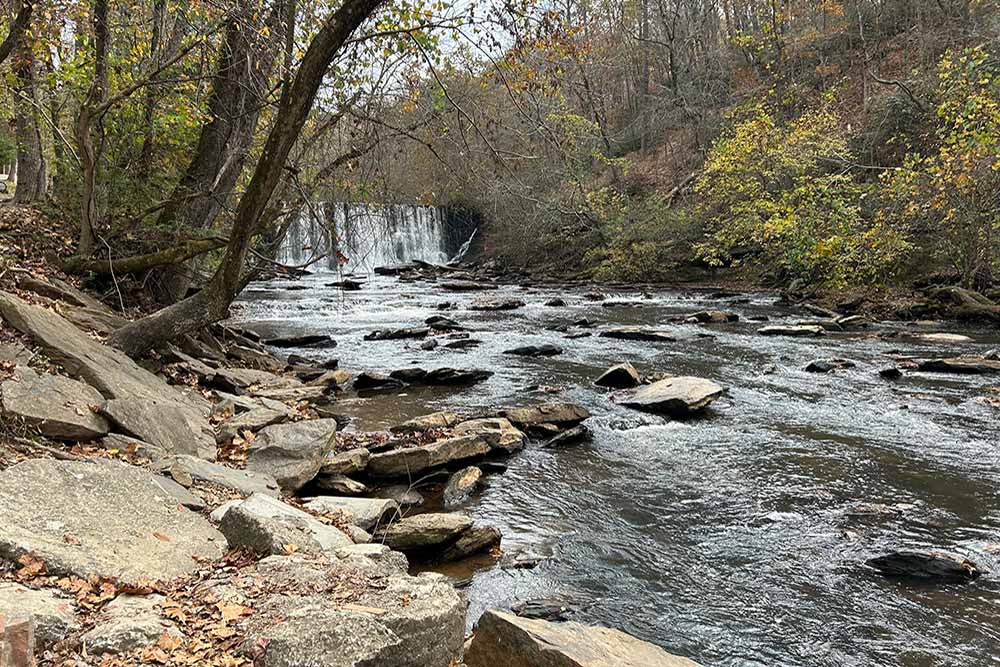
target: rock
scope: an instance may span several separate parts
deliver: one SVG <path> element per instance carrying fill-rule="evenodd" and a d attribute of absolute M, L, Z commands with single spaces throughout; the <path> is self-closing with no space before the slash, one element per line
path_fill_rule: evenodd
<path fill-rule="evenodd" d="M 331 348 L 337 345 L 336 341 L 328 335 L 322 334 L 305 334 L 273 338 L 264 340 L 263 343 L 268 346 L 280 348 Z"/>
<path fill-rule="evenodd" d="M 514 603 L 511 607 L 511 611 L 517 616 L 521 618 L 534 619 L 550 621 L 565 621 L 577 611 L 576 606 L 558 598 L 538 598 Z"/>
<path fill-rule="evenodd" d="M 623 340 L 627 340 L 651 342 L 676 342 L 676 337 L 667 331 L 634 326 L 627 326 L 603 331 L 598 334 L 602 337 Z"/>
<path fill-rule="evenodd" d="M 632 388 L 638 386 L 641 382 L 639 374 L 635 368 L 629 362 L 625 362 L 607 369 L 594 383 L 599 386 L 621 389 Z"/>
<path fill-rule="evenodd" d="M 588 292 L 583 294 L 583 299 L 590 301 L 601 301 L 605 300 L 606 296 L 602 293 L 598 292 Z"/>
<path fill-rule="evenodd" d="M 354 380 L 353 386 L 357 391 L 374 390 L 398 389 L 404 386 L 403 382 L 374 372 L 361 372 Z"/>
<path fill-rule="evenodd" d="M 444 428 L 449 428 L 455 425 L 459 420 L 459 416 L 454 411 L 441 411 L 414 418 L 390 428 L 391 432 L 400 434 L 419 433 L 433 429 Z"/>
<path fill-rule="evenodd" d="M 390 373 L 390 378 L 394 379 L 407 384 L 413 384 L 420 383 L 427 375 L 427 371 L 420 368 L 408 368 L 395 370 Z"/>
<path fill-rule="evenodd" d="M 460 331 L 465 329 L 456 322 L 456 321 L 441 315 L 434 315 L 425 320 L 426 325 L 434 329 L 442 331 Z"/>
<path fill-rule="evenodd" d="M 180 630 L 162 614 L 161 605 L 165 598 L 161 595 L 139 596 L 122 594 L 103 607 L 95 627 L 80 637 L 86 650 L 90 655 L 117 654 L 134 650 L 156 642 L 164 633 L 176 637 L 182 636 Z"/>
<path fill-rule="evenodd" d="M 221 557 L 225 544 L 223 536 L 202 517 L 181 507 L 158 485 L 147 470 L 115 462 L 69 462 L 46 459 L 36 459 L 20 463 L 0 473 L 0 557 L 13 561 L 30 551 L 41 559 L 52 574 L 117 578 L 123 583 L 135 583 L 140 580 L 168 580 L 193 572 L 199 565 L 195 559 L 212 560 Z"/>
<path fill-rule="evenodd" d="M 558 298 L 553 298 L 548 300 L 544 302 L 544 305 L 548 307 L 564 307 L 566 304 L 565 300 L 557 297 Z"/>
<path fill-rule="evenodd" d="M 470 466 L 459 471 L 453 474 L 449 480 L 443 492 L 443 499 L 446 507 L 450 507 L 460 505 L 469 500 L 479 486 L 482 476 L 482 472 L 474 466 Z"/>
<path fill-rule="evenodd" d="M 127 398 L 187 402 L 184 396 L 166 383 L 163 379 L 141 367 L 123 353 L 98 342 L 52 311 L 28 303 L 13 295 L 0 292 L 0 313 L 9 324 L 19 331 L 32 337 L 51 359 L 61 365 L 69 375 L 81 379 L 96 389 L 106 398 Z"/>
<path fill-rule="evenodd" d="M 724 388 L 709 380 L 693 377 L 671 377 L 628 392 L 616 400 L 625 406 L 647 411 L 664 413 L 674 417 L 683 417 L 702 410 L 723 394 Z"/>
<path fill-rule="evenodd" d="M 505 350 L 503 354 L 508 354 L 520 356 L 536 357 L 543 356 L 554 356 L 562 354 L 562 349 L 552 344 L 544 344 L 539 346 L 529 345 Z"/>
<path fill-rule="evenodd" d="M 107 421 L 93 410 L 105 404 L 103 397 L 98 391 L 83 383 L 61 376 L 37 373 L 27 366 L 17 366 L 12 376 L 0 384 L 0 404 L 5 419 L 19 419 L 46 437 L 58 440 L 89 441 L 105 435 L 109 429 Z"/>
<path fill-rule="evenodd" d="M 416 328 L 403 328 L 392 330 L 377 330 L 365 335 L 364 340 L 368 341 L 395 340 L 415 338 L 424 338 L 429 332 L 429 328 L 425 327 L 418 327 Z"/>
<path fill-rule="evenodd" d="M 247 431 L 255 433 L 268 426 L 285 422 L 289 420 L 292 414 L 289 409 L 277 410 L 261 406 L 234 416 L 218 425 L 215 438 L 217 443 L 223 443 Z"/>
<path fill-rule="evenodd" d="M 987 374 L 1000 372 L 1000 362 L 977 357 L 955 357 L 957 358 L 933 359 L 921 361 L 918 366 L 919 371 L 959 374 Z"/>
<path fill-rule="evenodd" d="M 532 406 L 509 408 L 502 410 L 500 414 L 519 426 L 531 426 L 545 423 L 557 425 L 561 427 L 573 427 L 591 416 L 586 409 L 571 403 L 547 403 Z"/>
<path fill-rule="evenodd" d="M 389 524 L 399 515 L 399 506 L 395 501 L 386 499 L 341 497 L 331 496 L 321 496 L 305 501 L 305 507 L 320 514 L 341 514 L 347 521 L 364 529 L 369 530 Z"/>
<path fill-rule="evenodd" d="M 193 482 L 201 482 L 216 485 L 236 492 L 244 496 L 249 496 L 258 493 L 278 497 L 280 492 L 278 482 L 269 474 L 247 470 L 240 470 L 190 456 L 174 456 L 157 463 L 157 469 L 167 472 L 176 480 L 180 476 L 185 476 Z"/>
<path fill-rule="evenodd" d="M 489 610 L 480 618 L 474 638 L 464 658 L 467 667 L 539 667 L 543 665 L 557 667 L 699 667 L 694 661 L 669 654 L 657 646 L 644 642 L 616 629 L 584 625 L 574 622 L 556 623 L 519 617 L 495 610 Z"/>
<path fill-rule="evenodd" d="M 330 287 L 337 287 L 345 291 L 357 291 L 361 290 L 365 283 L 363 282 L 345 278 L 343 280 L 326 283 L 325 286 Z"/>
<path fill-rule="evenodd" d="M 600 305 L 604 308 L 637 308 L 642 307 L 645 305 L 642 301 L 628 300 L 613 300 L 611 301 L 605 301 Z"/>
<path fill-rule="evenodd" d="M 867 565 L 890 577 L 951 581 L 967 581 L 977 578 L 982 572 L 975 563 L 958 555 L 934 551 L 898 551 L 867 560 Z"/>
<path fill-rule="evenodd" d="M 448 667 L 457 664 L 463 642 L 466 604 L 445 577 L 428 573 L 415 577 L 408 576 L 383 556 L 348 554 L 345 558 L 325 562 L 298 556 L 272 557 L 262 560 L 240 585 L 249 588 L 257 581 L 273 582 L 282 593 L 256 605 L 253 616 L 248 619 L 243 647 L 258 667 L 301 667 L 309 665 L 336 667 Z M 359 593 L 346 600 L 342 596 L 343 587 L 336 582 L 343 582 Z"/>
<path fill-rule="evenodd" d="M 363 483 L 350 478 L 345 475 L 326 475 L 320 474 L 315 480 L 316 486 L 324 491 L 332 492 L 338 494 L 353 496 L 367 493 L 368 487 Z"/>
<path fill-rule="evenodd" d="M 134 455 L 152 461 L 158 460 L 168 455 L 166 451 L 161 448 L 142 441 L 138 439 L 119 434 L 112 433 L 101 439 L 98 443 L 102 448 L 111 451 L 116 451 Z"/>
<path fill-rule="evenodd" d="M 462 350 L 477 347 L 483 342 L 477 339 L 466 338 L 452 341 L 445 344 L 443 347 L 449 349 Z"/>
<path fill-rule="evenodd" d="M 498 449 L 508 452 L 520 451 L 525 446 L 527 439 L 526 435 L 518 429 L 506 418 L 500 417 L 498 418 L 485 418 L 469 420 L 457 424 L 452 431 L 457 435 L 477 435 L 488 443 L 491 449 Z"/>
<path fill-rule="evenodd" d="M 487 525 L 474 525 L 460 535 L 458 539 L 433 559 L 437 562 L 450 562 L 460 560 L 492 549 L 500 544 L 502 537 L 500 531 L 496 527 Z"/>
<path fill-rule="evenodd" d="M 431 467 L 431 453 L 423 447 L 410 447 L 374 454 L 370 457 L 365 472 L 370 476 L 380 478 L 406 477 L 411 479 L 417 474 Z"/>
<path fill-rule="evenodd" d="M 152 399 L 132 398 L 117 398 L 109 401 L 102 407 L 102 414 L 127 434 L 162 449 L 169 454 L 186 454 L 214 460 L 216 451 L 215 437 L 207 419 L 195 409 L 181 404 Z"/>
<path fill-rule="evenodd" d="M 837 369 L 853 368 L 856 364 L 850 360 L 834 358 L 834 359 L 815 360 L 811 362 L 806 366 L 805 371 L 813 373 L 827 373 Z"/>
<path fill-rule="evenodd" d="M 449 513 L 427 513 L 404 518 L 392 523 L 383 534 L 383 542 L 391 548 L 405 551 L 423 549 L 445 545 L 455 540 L 472 526 L 472 520 L 464 515 Z"/>
<path fill-rule="evenodd" d="M 796 337 L 821 336 L 825 334 L 825 330 L 822 326 L 816 325 L 774 325 L 761 328 L 757 330 L 758 335 L 771 336 L 789 336 Z"/>
<path fill-rule="evenodd" d="M 553 436 L 542 444 L 542 448 L 557 447 L 576 443 L 591 437 L 591 432 L 586 426 L 581 424 L 566 430 Z"/>
<path fill-rule="evenodd" d="M 323 463 L 320 470 L 320 474 L 325 476 L 336 475 L 347 475 L 357 473 L 363 471 L 367 465 L 370 455 L 369 449 L 364 448 L 357 448 L 349 450 L 330 454 Z"/>
<path fill-rule="evenodd" d="M 27 365 L 35 355 L 23 345 L 16 342 L 0 344 L 0 361 L 10 362 L 16 365 Z"/>
<path fill-rule="evenodd" d="M 476 299 L 470 304 L 469 309 L 475 311 L 503 311 L 517 309 L 526 306 L 525 302 L 519 299 L 511 298 L 502 298 L 500 299 Z"/>
<path fill-rule="evenodd" d="M 23 289 L 47 298 L 75 306 L 89 308 L 102 311 L 111 312 L 109 308 L 99 300 L 68 283 L 52 276 L 44 279 L 30 275 L 22 277 L 18 286 Z"/>
<path fill-rule="evenodd" d="M 477 435 L 465 435 L 439 440 L 422 447 L 430 454 L 429 467 L 438 467 L 461 461 L 478 458 L 487 455 L 491 450 L 489 443 L 483 438 Z"/>
<path fill-rule="evenodd" d="M 284 362 L 268 352 L 244 346 L 234 344 L 229 346 L 227 350 L 227 358 L 238 361 L 242 365 L 249 367 L 276 373 L 282 371 L 286 365 Z"/>
<path fill-rule="evenodd" d="M 739 315 L 731 312 L 716 310 L 708 310 L 692 313 L 684 319 L 692 319 L 699 323 L 729 323 L 739 321 Z"/>
<path fill-rule="evenodd" d="M 486 284 L 469 281 L 456 280 L 436 283 L 438 287 L 446 291 L 465 292 L 489 290 L 493 290 L 498 289 L 496 285 L 486 283 Z"/>
<path fill-rule="evenodd" d="M 419 345 L 420 349 L 426 351 L 430 351 L 435 349 L 439 346 L 439 342 L 435 339 L 431 338 L 424 341 Z"/>
<path fill-rule="evenodd" d="M 245 546 L 262 555 L 288 553 L 288 545 L 293 545 L 303 552 L 317 553 L 321 552 L 333 554 L 339 548 L 353 544 L 349 536 L 337 528 L 323 523 L 311 515 L 268 495 L 256 494 L 230 508 L 220 517 L 219 528 L 229 542 L 230 547 Z"/>
<path fill-rule="evenodd" d="M 587 332 L 578 332 L 576 333 L 571 333 L 564 336 L 565 339 L 575 340 L 576 339 L 580 339 L 590 337 L 594 334 Z"/>
<path fill-rule="evenodd" d="M 200 512 L 207 508 L 205 501 L 201 497 L 194 494 L 185 487 L 173 479 L 159 475 L 154 475 L 153 480 L 161 489 L 172 497 L 179 504 L 193 511 Z"/>
<path fill-rule="evenodd" d="M 476 384 L 490 378 L 493 374 L 492 372 L 483 370 L 462 370 L 450 368 L 440 368 L 431 370 L 423 379 L 421 383 L 429 385 L 462 386 Z"/>
<path fill-rule="evenodd" d="M 879 375 L 883 378 L 889 380 L 895 380 L 899 379 L 904 376 L 902 372 L 899 368 L 893 367 L 887 367 L 879 370 Z"/>
<path fill-rule="evenodd" d="M 423 505 L 425 501 L 420 492 L 407 485 L 398 484 L 400 485 L 393 485 L 380 489 L 373 494 L 373 497 L 390 499 L 396 502 L 402 508 L 418 507 Z"/>
<path fill-rule="evenodd" d="M 3 631 L 12 632 L 16 624 L 21 621 L 33 624 L 34 640 L 34 650 L 40 653 L 78 629 L 79 625 L 74 612 L 73 598 L 62 596 L 51 590 L 34 590 L 15 583 L 0 581 L 0 649 L 10 649 L 3 643 Z M 1 651 L 0 658 L 8 658 L 7 651 Z M 16 663 L 11 663 L 12 667 L 16 667 Z"/>
<path fill-rule="evenodd" d="M 264 473 L 275 478 L 282 489 L 289 492 L 296 491 L 314 478 L 335 446 L 336 419 L 318 419 L 314 420 L 268 426 L 259 432 L 247 451 L 246 470 Z"/>
<path fill-rule="evenodd" d="M 971 342 L 974 340 L 970 337 L 965 335 L 949 333 L 921 333 L 914 336 L 916 338 L 930 342 L 951 343 L 958 343 Z"/>

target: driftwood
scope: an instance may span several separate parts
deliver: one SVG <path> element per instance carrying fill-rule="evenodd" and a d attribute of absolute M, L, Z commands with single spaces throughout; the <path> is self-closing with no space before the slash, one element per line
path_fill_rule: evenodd
<path fill-rule="evenodd" d="M 220 238 L 192 239 L 177 246 L 159 251 L 125 258 L 109 259 L 75 256 L 61 262 L 61 268 L 68 273 L 77 274 L 87 273 L 106 274 L 112 273 L 119 274 L 140 273 L 156 267 L 179 264 L 194 257 L 226 246 L 228 240 Z"/>

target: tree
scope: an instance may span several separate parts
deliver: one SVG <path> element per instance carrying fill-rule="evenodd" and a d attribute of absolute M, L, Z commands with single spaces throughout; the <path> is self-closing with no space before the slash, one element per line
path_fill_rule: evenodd
<path fill-rule="evenodd" d="M 272 195 L 280 182 L 286 161 L 306 122 L 322 82 L 333 60 L 353 33 L 386 0 L 346 0 L 339 8 L 326 18 L 311 41 L 293 78 L 285 82 L 279 104 L 260 159 L 236 210 L 224 257 L 208 285 L 198 293 L 117 330 L 110 340 L 113 344 L 134 356 L 166 341 L 225 318 L 231 303 L 243 286 L 245 261 L 254 236 L 258 233 Z"/>
<path fill-rule="evenodd" d="M 34 203 L 44 199 L 47 191 L 48 180 L 40 120 L 42 107 L 38 81 L 39 69 L 32 42 L 32 38 L 26 24 L 20 28 L 12 61 L 12 67 L 16 83 L 13 90 L 15 101 L 17 160 L 17 184 L 14 202 L 22 204 Z M 30 18 L 31 3 L 27 13 Z M 13 35 L 17 20 L 11 30 Z"/>

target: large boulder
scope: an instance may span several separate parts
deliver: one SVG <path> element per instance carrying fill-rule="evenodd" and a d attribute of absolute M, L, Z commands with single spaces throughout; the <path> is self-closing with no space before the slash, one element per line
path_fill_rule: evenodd
<path fill-rule="evenodd" d="M 693 377 L 670 377 L 627 393 L 618 398 L 618 402 L 625 406 L 647 411 L 664 413 L 674 417 L 683 417 L 702 410 L 722 395 L 725 388 L 709 380 Z"/>
<path fill-rule="evenodd" d="M 467 667 L 596 667 L 698 667 L 698 664 L 686 658 L 675 656 L 652 644 L 642 641 L 616 629 L 584 625 L 576 622 L 555 623 L 547 621 L 523 618 L 491 609 L 480 618 L 475 636 L 464 658 Z"/>
<path fill-rule="evenodd" d="M 312 511 L 322 514 L 342 515 L 347 522 L 368 530 L 387 525 L 399 515 L 399 505 L 394 500 L 375 498 L 361 498 L 330 496 L 320 496 L 310 499 L 305 503 L 305 507 Z"/>
<path fill-rule="evenodd" d="M 486 441 L 492 449 L 497 449 L 509 452 L 517 451 L 523 448 L 527 440 L 527 436 L 513 425 L 508 418 L 499 417 L 468 420 L 455 425 L 453 433 L 457 435 L 476 435 Z"/>
<path fill-rule="evenodd" d="M 507 408 L 500 413 L 517 426 L 533 426 L 541 424 L 553 424 L 563 427 L 573 426 L 590 417 L 590 413 L 585 408 L 569 403 L 564 402 L 560 403 L 548 403 L 523 407 Z"/>
<path fill-rule="evenodd" d="M 50 590 L 34 590 L 16 583 L 0 582 L 0 660 L 3 656 L 3 633 L 5 625 L 10 628 L 21 621 L 33 624 L 34 640 L 34 649 L 39 652 L 60 641 L 80 627 L 75 615 L 72 598 L 64 597 Z"/>
<path fill-rule="evenodd" d="M 161 595 L 138 596 L 132 595 L 120 595 L 102 609 L 95 627 L 80 638 L 89 655 L 115 654 L 124 653 L 156 642 L 164 633 L 177 637 L 182 634 L 175 624 L 166 618 L 162 612 L 161 605 L 165 598 Z"/>
<path fill-rule="evenodd" d="M 47 355 L 62 366 L 71 376 L 79 378 L 98 390 L 105 398 L 128 398 L 186 402 L 192 401 L 170 386 L 161 378 L 143 368 L 117 349 L 101 344 L 62 317 L 50 310 L 30 304 L 11 294 L 0 292 L 0 314 L 12 327 L 29 336 L 44 349 Z"/>
<path fill-rule="evenodd" d="M 231 547 L 242 546 L 248 547 L 262 555 L 281 554 L 292 548 L 305 552 L 316 553 L 320 552 L 331 553 L 342 547 L 353 544 L 353 540 L 344 532 L 333 526 L 325 524 L 312 515 L 268 495 L 255 494 L 249 498 L 228 508 L 220 520 L 219 527 Z"/>
<path fill-rule="evenodd" d="M 290 492 L 296 491 L 314 478 L 335 446 L 337 424 L 335 419 L 320 419 L 269 426 L 261 430 L 251 444 L 247 454 L 246 469 L 267 474 L 275 478 L 283 490 Z"/>
<path fill-rule="evenodd" d="M 259 493 L 276 497 L 281 493 L 278 483 L 272 476 L 265 473 L 237 469 L 194 457 L 181 455 L 167 458 L 158 462 L 157 468 L 171 475 L 174 479 L 187 483 L 209 483 L 248 496 Z"/>
<path fill-rule="evenodd" d="M 216 443 L 213 431 L 207 419 L 195 408 L 175 402 L 145 398 L 117 398 L 108 401 L 102 409 L 102 414 L 128 435 L 160 448 L 169 454 L 186 454 L 208 459 L 215 459 Z"/>
<path fill-rule="evenodd" d="M 472 519 L 460 514 L 448 513 L 427 513 L 404 518 L 392 523 L 382 534 L 384 543 L 391 548 L 404 551 L 425 549 L 445 545 L 458 539 L 461 534 L 472 527 Z"/>
<path fill-rule="evenodd" d="M 937 551 L 924 551 L 904 550 L 890 553 L 867 560 L 866 564 L 888 577 L 936 581 L 968 581 L 979 577 L 983 572 L 975 563 L 959 555 Z"/>
<path fill-rule="evenodd" d="M 0 473 L 0 557 L 13 561 L 30 552 L 42 560 L 52 574 L 117 578 L 123 583 L 135 583 L 141 580 L 168 580 L 193 572 L 198 566 L 198 560 L 212 560 L 221 556 L 226 545 L 224 537 L 204 518 L 182 507 L 155 480 L 147 470 L 111 461 L 93 462 L 71 462 L 38 459 L 22 462 Z"/>
<path fill-rule="evenodd" d="M 477 524 L 462 533 L 459 537 L 436 556 L 433 560 L 440 563 L 456 561 L 493 549 L 501 543 L 501 532 L 494 526 Z"/>
<path fill-rule="evenodd" d="M 237 582 L 237 586 L 251 588 L 262 580 L 272 584 L 278 593 L 255 604 L 255 613 L 249 618 L 243 648 L 255 656 L 254 663 L 260 667 L 300 667 L 304 665 L 325 665 L 331 667 L 449 667 L 457 663 L 463 643 L 466 603 L 445 577 L 429 573 L 414 577 L 407 575 L 383 556 L 353 553 L 356 547 L 340 551 L 345 557 L 326 562 L 297 555 L 266 558 Z M 346 589 L 358 592 L 345 600 L 342 593 Z"/>
<path fill-rule="evenodd" d="M 620 389 L 632 388 L 638 386 L 641 380 L 638 372 L 631 363 L 625 362 L 608 368 L 600 377 L 595 380 L 595 384 L 599 386 Z"/>
<path fill-rule="evenodd" d="M 0 385 L 0 404 L 5 417 L 20 419 L 46 437 L 59 440 L 88 441 L 104 436 L 109 430 L 107 420 L 95 413 L 105 402 L 101 394 L 90 386 L 63 376 L 37 373 L 27 366 L 18 366 L 11 377 Z"/>
<path fill-rule="evenodd" d="M 534 357 L 549 356 L 556 356 L 562 354 L 562 349 L 555 345 L 546 343 L 538 346 L 532 345 L 522 346 L 510 349 L 504 351 L 504 354 L 508 354 L 518 356 Z"/>
<path fill-rule="evenodd" d="M 419 383 L 429 385 L 454 386 L 466 386 L 476 384 L 490 378 L 494 374 L 490 371 L 475 369 L 457 369 L 445 367 L 429 370 Z"/>

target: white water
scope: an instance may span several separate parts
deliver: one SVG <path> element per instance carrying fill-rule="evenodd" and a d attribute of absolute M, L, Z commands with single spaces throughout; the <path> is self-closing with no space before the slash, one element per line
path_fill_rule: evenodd
<path fill-rule="evenodd" d="M 330 203 L 316 212 L 325 215 L 325 219 L 320 220 L 306 212 L 290 226 L 278 254 L 278 261 L 290 265 L 302 265 L 320 256 L 326 256 L 314 264 L 314 268 L 337 269 L 337 250 L 348 259 L 343 268 L 347 272 L 370 273 L 375 267 L 394 265 L 416 260 L 440 264 L 448 262 L 443 213 L 439 207 L 408 205 L 375 206 L 364 204 Z"/>

